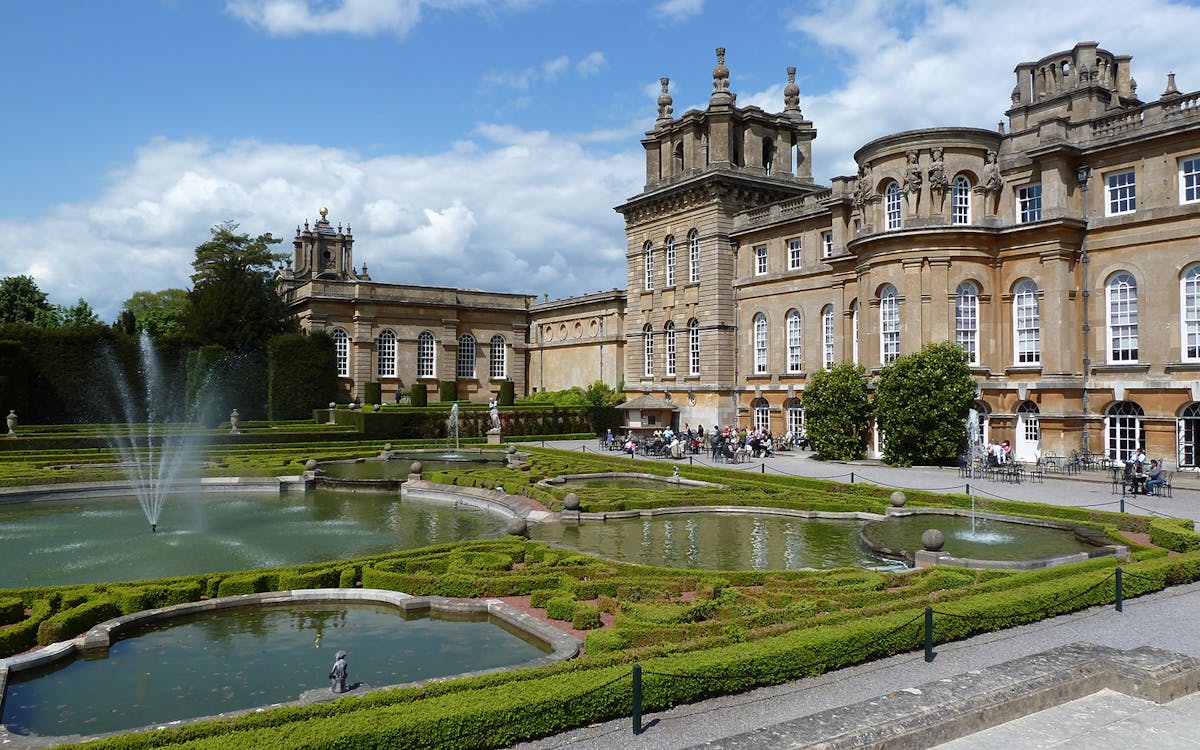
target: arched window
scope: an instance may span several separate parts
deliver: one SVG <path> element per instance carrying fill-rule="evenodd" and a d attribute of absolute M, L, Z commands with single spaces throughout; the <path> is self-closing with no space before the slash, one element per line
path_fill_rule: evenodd
<path fill-rule="evenodd" d="M 391 330 L 382 330 L 379 335 L 376 343 L 377 357 L 377 376 L 381 378 L 396 376 L 396 364 L 397 340 L 395 332 Z"/>
<path fill-rule="evenodd" d="M 689 375 L 696 376 L 700 375 L 700 330 L 698 320 L 693 318 L 688 322 L 689 344 Z"/>
<path fill-rule="evenodd" d="M 958 225 L 971 224 L 971 185 L 969 179 L 962 174 L 954 178 L 952 185 L 952 223 Z"/>
<path fill-rule="evenodd" d="M 494 335 L 490 341 L 489 366 L 489 375 L 491 379 L 503 379 L 507 376 L 506 357 L 506 341 L 504 337 L 500 335 Z"/>
<path fill-rule="evenodd" d="M 665 286 L 670 287 L 674 286 L 676 282 L 675 275 L 676 255 L 675 240 L 674 236 L 668 236 L 665 241 L 666 252 L 665 261 L 666 266 L 665 271 L 666 277 Z"/>
<path fill-rule="evenodd" d="M 856 365 L 860 364 L 859 345 L 859 304 L 857 300 L 854 300 L 851 305 L 852 331 L 852 362 Z"/>
<path fill-rule="evenodd" d="M 835 344 L 834 335 L 835 331 L 834 320 L 834 311 L 832 305 L 826 305 L 822 310 L 822 363 L 824 368 L 828 369 L 832 368 L 835 360 Z"/>
<path fill-rule="evenodd" d="M 418 335 L 417 368 L 418 378 L 432 378 L 436 376 L 435 363 L 435 338 L 433 332 L 425 331 Z"/>
<path fill-rule="evenodd" d="M 1182 349 L 1184 361 L 1200 361 L 1200 264 L 1195 264 L 1186 269 L 1182 275 L 1180 284 Z"/>
<path fill-rule="evenodd" d="M 700 265 L 700 247 L 698 231 L 693 229 L 689 233 L 688 237 L 689 267 L 689 283 L 696 283 L 699 281 Z"/>
<path fill-rule="evenodd" d="M 332 336 L 335 348 L 335 358 L 338 377 L 349 377 L 350 373 L 349 356 L 349 337 L 347 331 L 339 327 L 332 330 Z"/>
<path fill-rule="evenodd" d="M 1015 362 L 1019 364 L 1040 364 L 1040 316 L 1037 284 L 1029 279 L 1024 279 L 1015 286 L 1013 299 L 1015 340 L 1016 345 Z"/>
<path fill-rule="evenodd" d="M 798 310 L 793 309 L 788 312 L 786 318 L 786 337 L 787 373 L 799 373 L 802 369 L 802 323 L 801 316 Z"/>
<path fill-rule="evenodd" d="M 784 403 L 786 429 L 793 437 L 797 437 L 803 433 L 805 426 L 805 421 L 804 412 L 799 398 L 789 398 Z"/>
<path fill-rule="evenodd" d="M 1030 462 L 1035 462 L 1039 456 L 1040 432 L 1039 409 L 1032 401 L 1025 401 L 1018 405 L 1016 412 L 1017 420 L 1017 426 L 1015 434 L 1016 442 L 1014 449 L 1016 460 Z"/>
<path fill-rule="evenodd" d="M 1110 280 L 1106 289 L 1108 313 L 1109 345 L 1109 363 L 1134 362 L 1138 361 L 1138 305 L 1136 280 L 1129 272 L 1115 274 Z"/>
<path fill-rule="evenodd" d="M 458 340 L 457 363 L 457 379 L 474 379 L 476 368 L 476 339 L 471 333 L 463 333 Z"/>
<path fill-rule="evenodd" d="M 1177 420 L 1178 452 L 1178 464 L 1179 468 L 1190 467 L 1194 468 L 1200 466 L 1200 402 L 1192 402 L 1182 409 Z"/>
<path fill-rule="evenodd" d="M 648 378 L 653 376 L 654 343 L 653 338 L 653 328 L 651 324 L 646 324 L 643 329 L 644 361 L 644 376 Z"/>
<path fill-rule="evenodd" d="M 1104 420 L 1105 440 L 1109 458 L 1117 460 L 1125 460 L 1137 449 L 1145 446 L 1144 412 L 1138 403 L 1127 401 L 1120 401 L 1111 405 L 1106 412 Z"/>
<path fill-rule="evenodd" d="M 899 184 L 894 181 L 890 181 L 885 189 L 884 197 L 885 209 L 885 227 L 889 230 L 900 228 L 902 223 L 901 212 L 901 190 Z"/>
<path fill-rule="evenodd" d="M 757 313 L 753 319 L 753 334 L 754 374 L 764 374 L 768 372 L 768 329 L 766 316 L 762 313 Z"/>
<path fill-rule="evenodd" d="M 770 431 L 770 423 L 769 402 L 764 398 L 757 398 L 752 401 L 752 405 L 754 421 L 754 429 L 760 431 Z"/>
<path fill-rule="evenodd" d="M 666 375 L 673 378 L 676 374 L 676 328 L 673 321 L 668 321 L 664 327 L 664 331 L 666 355 Z"/>
<path fill-rule="evenodd" d="M 979 359 L 978 334 L 979 330 L 978 321 L 978 289 L 972 281 L 964 281 L 958 287 L 956 293 L 955 318 L 955 342 L 967 352 L 969 364 L 977 366 Z"/>
<path fill-rule="evenodd" d="M 652 290 L 654 287 L 653 283 L 654 277 L 654 260 L 652 243 L 648 242 L 644 245 L 644 290 Z"/>
<path fill-rule="evenodd" d="M 897 291 L 893 285 L 888 284 L 880 291 L 880 325 L 880 360 L 883 365 L 887 365 L 899 357 L 900 349 L 900 329 L 899 306 Z"/>

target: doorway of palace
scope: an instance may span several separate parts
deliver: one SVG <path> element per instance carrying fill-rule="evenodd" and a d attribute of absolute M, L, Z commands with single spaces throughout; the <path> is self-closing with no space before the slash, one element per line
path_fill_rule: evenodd
<path fill-rule="evenodd" d="M 1040 427 L 1038 406 L 1030 401 L 1023 401 L 1016 410 L 1016 422 L 1014 454 L 1016 460 L 1033 463 L 1037 461 L 1040 455 Z"/>

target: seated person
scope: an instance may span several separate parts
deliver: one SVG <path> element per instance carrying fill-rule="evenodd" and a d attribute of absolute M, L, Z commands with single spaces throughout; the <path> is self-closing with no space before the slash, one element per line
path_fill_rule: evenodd
<path fill-rule="evenodd" d="M 769 435 L 761 442 L 760 447 L 762 454 L 766 457 L 772 457 L 774 451 L 771 437 Z"/>
<path fill-rule="evenodd" d="M 1151 460 L 1149 468 L 1146 472 L 1146 478 L 1144 484 L 1146 494 L 1153 494 L 1165 481 L 1162 475 L 1162 470 L 1157 460 Z"/>

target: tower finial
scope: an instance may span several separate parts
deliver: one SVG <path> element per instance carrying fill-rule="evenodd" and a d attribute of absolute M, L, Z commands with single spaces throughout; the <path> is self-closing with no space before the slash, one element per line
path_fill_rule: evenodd
<path fill-rule="evenodd" d="M 669 77 L 660 77 L 661 92 L 657 100 L 658 110 L 658 116 L 656 122 L 656 126 L 660 126 L 671 123 L 673 112 L 673 100 L 669 93 Z"/>
<path fill-rule="evenodd" d="M 713 70 L 713 91 L 710 100 L 710 104 L 732 104 L 736 97 L 729 90 L 729 70 L 724 64 L 725 50 L 724 46 L 716 48 L 717 64 Z"/>
<path fill-rule="evenodd" d="M 793 65 L 787 68 L 787 74 L 788 82 L 785 86 L 784 91 L 784 96 L 785 112 L 791 112 L 800 113 L 799 100 L 799 86 L 795 83 L 796 69 Z"/>

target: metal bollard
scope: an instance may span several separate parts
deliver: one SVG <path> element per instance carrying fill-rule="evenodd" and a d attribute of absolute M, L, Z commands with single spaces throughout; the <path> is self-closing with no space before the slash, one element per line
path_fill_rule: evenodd
<path fill-rule="evenodd" d="M 1118 566 L 1115 572 L 1115 607 L 1116 611 L 1121 612 L 1123 611 L 1123 570 Z"/>
<path fill-rule="evenodd" d="M 695 465 L 694 464 L 694 456 L 690 456 L 689 454 L 689 466 Z"/>
<path fill-rule="evenodd" d="M 760 465 L 761 472 L 760 470 L 760 474 L 765 474 L 765 462 Z"/>
<path fill-rule="evenodd" d="M 854 472 L 851 472 L 850 475 L 850 482 L 848 483 L 853 484 L 854 482 Z"/>
<path fill-rule="evenodd" d="M 1126 513 L 1125 504 L 1125 496 L 1123 491 L 1120 501 L 1119 509 L 1121 513 Z"/>
<path fill-rule="evenodd" d="M 968 482 L 965 486 L 965 494 L 969 495 L 971 494 L 970 485 Z"/>
<path fill-rule="evenodd" d="M 633 671 L 632 700 L 632 718 L 633 734 L 638 735 L 642 734 L 642 670 L 640 664 L 633 664 Z"/>
<path fill-rule="evenodd" d="M 933 649 L 933 612 L 932 607 L 927 605 L 925 609 L 924 641 L 925 659 L 926 663 L 931 663 L 935 657 Z"/>

